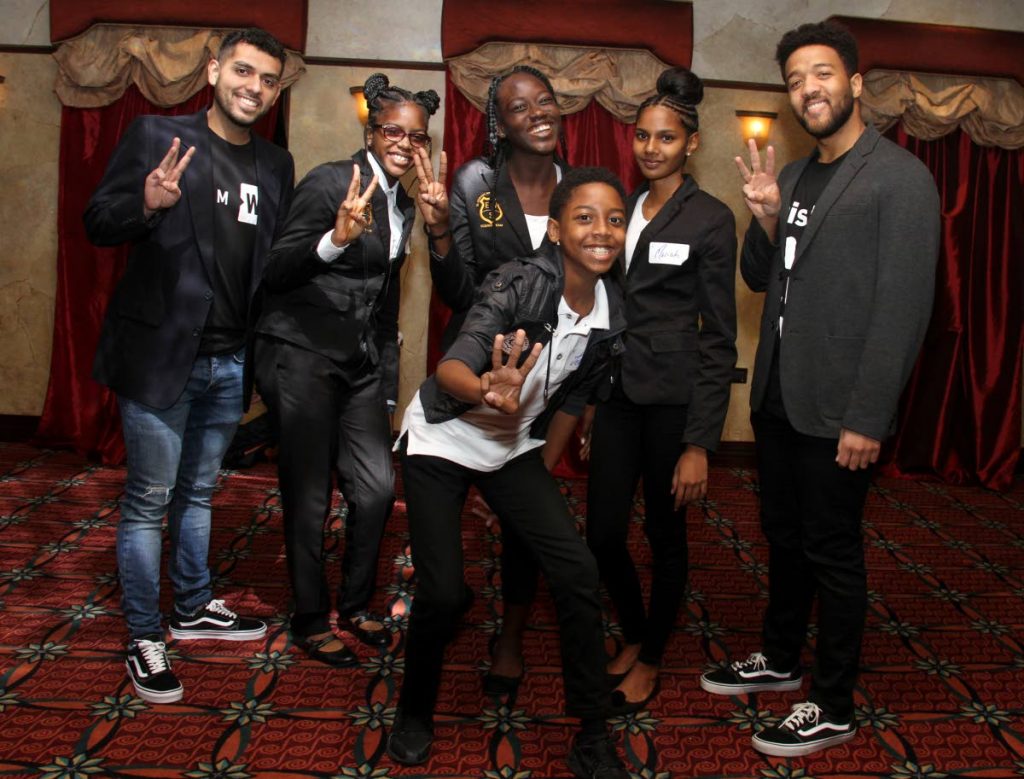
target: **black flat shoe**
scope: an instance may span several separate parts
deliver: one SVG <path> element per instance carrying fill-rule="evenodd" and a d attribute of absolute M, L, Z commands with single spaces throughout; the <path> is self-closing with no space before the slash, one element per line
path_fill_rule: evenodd
<path fill-rule="evenodd" d="M 339 639 L 335 636 L 331 635 L 316 639 L 306 637 L 294 636 L 294 644 L 304 650 L 310 658 L 330 666 L 342 668 L 358 665 L 359 659 L 351 649 L 343 644 L 340 649 L 329 651 L 322 649 L 326 644 Z"/>
<path fill-rule="evenodd" d="M 339 617 L 338 623 L 339 629 L 352 634 L 362 643 L 372 647 L 384 647 L 391 643 L 392 636 L 391 632 L 384 623 L 384 618 L 367 611 L 359 611 L 344 617 Z M 370 622 L 378 623 L 381 627 L 373 629 L 368 629 L 362 626 Z"/>
<path fill-rule="evenodd" d="M 413 717 L 408 717 L 400 712 L 396 716 L 393 727 L 387 739 L 386 746 L 387 753 L 394 761 L 403 765 L 418 765 L 426 762 L 429 757 L 433 739 L 432 725 Z"/>
<path fill-rule="evenodd" d="M 624 680 L 628 673 L 629 672 L 615 673 L 606 672 L 606 682 L 609 689 L 613 690 Z"/>
<path fill-rule="evenodd" d="M 660 678 L 656 678 L 654 685 L 650 694 L 640 701 L 628 701 L 621 690 L 613 690 L 611 696 L 611 716 L 619 716 L 637 712 L 645 709 L 653 698 L 655 698 L 660 691 Z"/>
<path fill-rule="evenodd" d="M 515 677 L 496 674 L 489 671 L 484 674 L 482 683 L 483 691 L 486 695 L 495 696 L 508 696 L 516 693 L 524 677 L 524 672 Z"/>

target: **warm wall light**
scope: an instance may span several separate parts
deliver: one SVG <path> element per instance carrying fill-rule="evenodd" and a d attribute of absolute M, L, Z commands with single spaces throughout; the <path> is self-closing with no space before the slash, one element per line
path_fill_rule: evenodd
<path fill-rule="evenodd" d="M 368 108 L 362 86 L 352 86 L 349 91 L 356 103 L 356 107 L 357 115 L 361 124 L 365 125 L 368 120 Z"/>
<path fill-rule="evenodd" d="M 742 136 L 745 142 L 753 137 L 758 148 L 762 148 L 766 144 L 771 127 L 772 121 L 778 117 L 776 112 L 741 111 L 735 112 L 740 121 Z"/>

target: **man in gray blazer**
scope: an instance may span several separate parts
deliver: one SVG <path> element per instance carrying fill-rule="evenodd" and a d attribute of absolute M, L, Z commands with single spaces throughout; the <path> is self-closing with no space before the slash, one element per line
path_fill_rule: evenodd
<path fill-rule="evenodd" d="M 762 528 L 769 543 L 770 583 L 761 650 L 745 659 L 703 674 L 700 686 L 712 693 L 728 695 L 802 687 L 800 656 L 815 595 L 818 600 L 818 632 L 810 695 L 783 720 L 753 736 L 753 747 L 771 756 L 799 756 L 851 740 L 856 734 L 853 699 L 867 606 L 867 591 L 861 521 L 867 490 L 882 440 L 894 431 L 897 403 L 924 337 L 930 316 L 940 235 L 938 194 L 932 176 L 921 162 L 862 122 L 858 100 L 862 86 L 855 40 L 842 26 L 823 23 L 803 25 L 782 37 L 776 54 L 796 118 L 818 144 L 810 157 L 788 164 L 775 179 L 773 149 L 769 146 L 763 166 L 752 140 L 750 169 L 738 158 L 745 200 L 753 215 L 741 253 L 741 274 L 752 291 L 767 291 L 750 397 L 760 483 Z"/>

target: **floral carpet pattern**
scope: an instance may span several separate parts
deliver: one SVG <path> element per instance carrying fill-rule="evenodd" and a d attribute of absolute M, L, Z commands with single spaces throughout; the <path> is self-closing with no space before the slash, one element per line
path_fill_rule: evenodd
<path fill-rule="evenodd" d="M 500 626 L 500 535 L 467 512 L 464 528 L 466 578 L 478 595 L 446 660 L 433 755 L 424 767 L 399 767 L 383 753 L 403 670 L 403 625 L 414 591 L 401 493 L 385 539 L 377 607 L 389 615 L 392 646 L 374 651 L 350 641 L 363 661 L 360 667 L 338 670 L 313 662 L 291 643 L 285 620 L 288 600 L 275 473 L 270 465 L 223 473 L 217 494 L 210 557 L 218 594 L 234 609 L 269 619 L 267 638 L 251 643 L 170 642 L 168 648 L 186 696 L 177 704 L 153 705 L 136 698 L 125 674 L 114 543 L 123 471 L 91 464 L 71 453 L 0 444 L 0 777 L 246 779 L 260 777 L 461 777 L 477 779 L 538 779 L 569 776 L 564 760 L 574 725 L 563 717 L 557 630 L 548 593 L 539 596 L 527 640 L 525 681 L 513 698 L 486 698 L 479 685 L 491 638 Z M 712 468 L 710 497 L 689 513 L 691 588 L 663 666 L 661 691 L 647 710 L 611 721 L 622 752 L 635 779 L 695 777 L 939 779 L 1024 776 L 1024 481 L 1002 494 L 932 482 L 879 479 L 869 497 L 864 526 L 869 564 L 870 607 L 857 700 L 858 738 L 823 754 L 788 760 L 763 756 L 751 749 L 749 736 L 802 699 L 797 692 L 718 698 L 702 692 L 696 681 L 703 668 L 756 650 L 766 590 L 767 554 L 757 521 L 756 472 L 735 468 Z M 345 504 L 339 499 L 328 528 L 329 553 L 335 562 L 344 543 Z M 567 480 L 562 489 L 582 528 L 585 484 Z M 632 525 L 630 543 L 643 570 L 650 560 L 640 523 Z M 607 646 L 613 652 L 621 633 L 609 616 Z"/>

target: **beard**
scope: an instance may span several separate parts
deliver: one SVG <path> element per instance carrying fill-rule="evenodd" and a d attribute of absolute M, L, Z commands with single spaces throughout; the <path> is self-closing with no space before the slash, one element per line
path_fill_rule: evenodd
<path fill-rule="evenodd" d="M 224 88 L 214 87 L 214 99 L 221 113 L 233 123 L 240 128 L 248 128 L 252 126 L 266 113 L 269 108 L 264 102 L 258 114 L 252 116 L 234 111 L 231 104 L 232 94 L 231 90 L 226 87 Z"/>
<path fill-rule="evenodd" d="M 819 140 L 830 137 L 843 127 L 853 114 L 854 102 L 851 92 L 846 91 L 834 105 L 830 103 L 831 110 L 830 112 L 831 118 L 823 125 L 814 126 L 808 121 L 803 112 L 794 112 L 797 120 L 809 135 Z"/>

